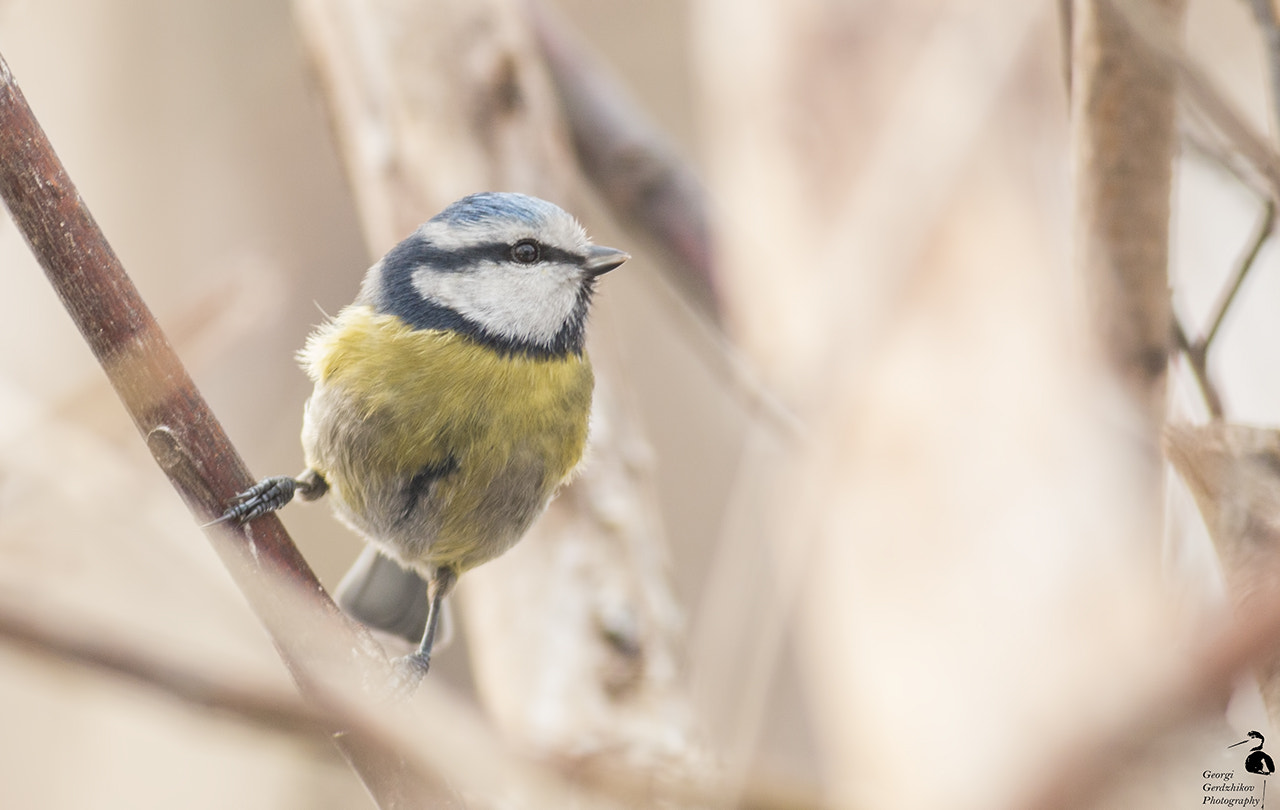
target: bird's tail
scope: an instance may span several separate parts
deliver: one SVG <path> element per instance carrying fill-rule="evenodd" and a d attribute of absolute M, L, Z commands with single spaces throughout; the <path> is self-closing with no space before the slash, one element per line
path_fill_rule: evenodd
<path fill-rule="evenodd" d="M 337 587 L 336 598 L 339 604 L 346 612 L 365 624 L 403 638 L 415 644 L 419 642 L 424 631 L 428 609 L 427 583 L 413 571 L 405 569 L 372 546 L 367 546 Z M 451 612 L 447 608 L 441 617 L 441 624 L 436 649 L 442 648 L 452 636 Z"/>

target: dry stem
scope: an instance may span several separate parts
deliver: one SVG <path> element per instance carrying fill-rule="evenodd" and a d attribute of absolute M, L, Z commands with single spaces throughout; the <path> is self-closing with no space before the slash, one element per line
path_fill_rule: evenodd
<path fill-rule="evenodd" d="M 252 484 L 251 476 L 179 360 L 83 202 L 4 62 L 0 60 L 0 195 L 64 305 L 94 353 L 161 468 L 202 524 L 218 516 L 233 494 Z M 317 664 L 357 660 L 357 668 L 387 674 L 385 659 L 370 638 L 342 616 L 275 516 L 268 516 L 244 527 L 217 526 L 207 531 L 209 538 L 269 633 L 304 694 L 315 696 Z M 424 796 L 436 795 L 404 761 L 391 756 L 356 733 L 335 738 L 339 747 L 383 808 L 418 806 Z M 299 621 L 299 602 L 305 602 L 304 619 Z"/>
<path fill-rule="evenodd" d="M 1211 417 L 1215 419 L 1223 419 L 1224 413 L 1221 396 L 1208 368 L 1208 353 L 1248 274 L 1254 265 L 1261 249 L 1274 232 L 1276 208 L 1273 199 L 1267 199 L 1264 204 L 1264 213 L 1245 253 L 1228 283 L 1223 289 L 1209 322 L 1209 327 L 1202 336 L 1193 342 L 1177 318 L 1174 323 L 1175 337 L 1180 350 L 1184 353 Z"/>
<path fill-rule="evenodd" d="M 1168 235 L 1173 157 L 1176 143 L 1174 70 L 1160 60 L 1151 58 L 1124 16 L 1107 0 L 1078 0 L 1074 10 L 1072 121 L 1077 166 L 1075 211 L 1078 270 L 1085 278 L 1098 343 L 1114 374 L 1123 383 L 1150 429 L 1153 452 L 1165 409 L 1165 383 L 1172 328 L 1168 289 Z M 1180 0 L 1147 0 L 1141 7 L 1164 32 L 1178 29 L 1183 9 Z"/>

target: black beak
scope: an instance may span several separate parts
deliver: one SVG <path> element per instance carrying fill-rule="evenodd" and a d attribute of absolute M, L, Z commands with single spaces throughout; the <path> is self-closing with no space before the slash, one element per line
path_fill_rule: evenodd
<path fill-rule="evenodd" d="M 613 248 L 593 245 L 588 250 L 582 265 L 589 276 L 594 277 L 604 274 L 619 266 L 632 257 L 629 253 Z"/>

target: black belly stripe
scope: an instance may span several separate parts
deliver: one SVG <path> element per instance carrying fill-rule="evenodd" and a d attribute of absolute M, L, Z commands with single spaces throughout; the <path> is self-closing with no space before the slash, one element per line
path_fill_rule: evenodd
<path fill-rule="evenodd" d="M 401 521 L 406 521 L 412 516 L 420 501 L 427 493 L 432 484 L 436 481 L 458 470 L 458 464 L 455 458 L 451 456 L 438 464 L 427 465 L 414 474 L 403 490 L 404 506 L 401 515 Z"/>

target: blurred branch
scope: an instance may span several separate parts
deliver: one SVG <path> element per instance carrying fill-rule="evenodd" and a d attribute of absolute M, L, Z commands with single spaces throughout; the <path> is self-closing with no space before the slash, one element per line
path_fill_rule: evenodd
<path fill-rule="evenodd" d="M 1098 345 L 1117 379 L 1125 386 L 1148 426 L 1153 458 L 1165 408 L 1166 372 L 1173 328 L 1168 291 L 1168 243 L 1172 165 L 1176 142 L 1174 71 L 1166 62 L 1150 58 L 1124 16 L 1107 0 L 1077 0 L 1074 10 L 1072 136 L 1077 169 L 1075 211 L 1077 268 L 1085 280 Z M 1180 27 L 1185 5 L 1179 0 L 1141 0 L 1142 12 L 1171 40 Z"/>
<path fill-rule="evenodd" d="M 0 642 L 26 648 L 35 653 L 119 676 L 190 704 L 217 711 L 270 731 L 307 736 L 328 735 L 335 726 L 360 735 L 388 762 L 405 757 L 408 767 L 425 779 L 444 764 L 456 765 L 450 771 L 462 784 L 474 787 L 479 782 L 521 785 L 535 800 L 530 806 L 609 806 L 601 797 L 605 793 L 632 801 L 680 801 L 700 805 L 724 806 L 724 798 L 708 792 L 699 782 L 655 782 L 649 774 L 594 768 L 592 762 L 573 770 L 574 781 L 588 790 L 601 791 L 596 795 L 541 777 L 533 763 L 517 761 L 475 726 L 473 718 L 451 712 L 437 701 L 426 712 L 435 723 L 429 743 L 404 735 L 404 725 L 385 722 L 388 717 L 346 694 L 324 690 L 303 702 L 293 690 L 283 691 L 271 682 L 240 679 L 234 674 L 176 661 L 172 657 L 113 635 L 111 628 L 94 627 L 92 620 L 7 597 L 0 599 Z M 768 790 L 762 786 L 755 789 L 743 805 L 749 808 L 821 808 L 812 796 Z M 452 751 L 448 756 L 439 756 L 443 747 Z M 397 714 L 412 707 L 400 704 Z"/>
<path fill-rule="evenodd" d="M 94 628 L 83 618 L 61 617 L 46 607 L 34 609 L 32 605 L 6 599 L 0 602 L 0 639 L 36 653 L 121 676 L 191 704 L 219 711 L 270 730 L 308 736 L 325 735 L 333 726 L 333 717 L 301 701 L 294 690 L 285 691 L 265 683 L 249 684 L 199 666 L 187 666 L 135 645 L 128 645 L 104 628 Z"/>
<path fill-rule="evenodd" d="M 1234 621 L 1196 644 L 1183 659 L 1187 663 L 1161 688 L 1151 690 L 1125 714 L 1058 758 L 1054 771 L 1020 807 L 1030 810 L 1065 810 L 1090 807 L 1146 756 L 1158 748 L 1163 738 L 1194 721 L 1223 711 L 1235 688 L 1239 675 L 1274 650 L 1275 639 L 1280 638 L 1280 591 L 1270 585 L 1242 605 Z"/>
<path fill-rule="evenodd" d="M 185 502 L 203 524 L 219 515 L 230 498 L 253 482 L 248 471 L 182 365 L 83 202 L 5 64 L 0 57 L 0 195 L 67 310 L 101 365 L 155 458 Z M 386 661 L 374 643 L 341 615 L 275 516 L 266 517 L 246 527 L 212 526 L 206 534 L 271 635 L 284 661 L 306 696 L 314 696 L 319 685 L 313 680 L 319 668 L 349 671 L 351 667 L 387 675 Z M 335 741 L 383 808 L 419 806 L 424 796 L 439 795 L 404 764 L 357 734 L 346 734 Z M 348 683 L 361 683 L 359 673 L 351 673 Z"/>
<path fill-rule="evenodd" d="M 1073 24 L 1073 9 L 1075 0 L 1057 0 L 1060 55 L 1061 68 L 1063 76 L 1063 85 L 1066 91 L 1068 102 L 1070 102 L 1072 85 L 1072 54 L 1074 31 Z"/>
<path fill-rule="evenodd" d="M 1234 618 L 1205 634 L 1182 655 L 1183 665 L 1172 672 L 1163 687 L 1149 690 L 1122 716 L 1058 760 L 1061 764 L 1025 806 L 1034 810 L 1059 810 L 1090 806 L 1134 764 L 1158 747 L 1164 737 L 1188 723 L 1224 709 L 1242 673 L 1253 667 L 1260 669 L 1264 697 L 1273 723 L 1280 719 L 1280 658 L 1277 654 L 1280 637 L 1280 556 L 1280 510 L 1275 492 L 1280 491 L 1280 433 L 1219 423 L 1205 426 L 1174 425 L 1165 430 L 1166 454 L 1193 494 L 1220 555 L 1233 594 Z"/>
<path fill-rule="evenodd" d="M 1246 616 L 1258 594 L 1267 592 L 1280 566 L 1280 432 L 1271 429 L 1217 423 L 1201 426 L 1178 426 L 1169 430 L 1166 440 L 1169 456 L 1194 497 L 1217 553 L 1238 616 Z M 1274 728 L 1280 723 L 1280 635 L 1260 646 L 1256 664 L 1261 691 Z"/>
<path fill-rule="evenodd" d="M 597 57 L 576 37 L 562 18 L 542 0 L 527 0 L 530 23 L 558 96 L 581 168 L 622 222 L 635 225 L 658 246 L 670 264 L 673 281 L 697 310 L 718 322 L 722 319 L 722 303 L 712 255 L 705 196 L 693 169 L 684 163 L 646 118 Z"/>
<path fill-rule="evenodd" d="M 1208 330 L 1196 341 L 1190 342 L 1185 329 L 1175 315 L 1175 335 L 1180 349 L 1185 355 L 1212 418 L 1221 419 L 1224 414 L 1220 395 L 1207 368 L 1207 358 L 1208 352 L 1249 271 L 1253 267 L 1262 247 L 1274 232 L 1276 210 L 1274 201 L 1268 198 L 1265 202 L 1263 216 L 1244 256 L 1238 265 L 1231 279 L 1223 290 L 1213 312 Z"/>
<path fill-rule="evenodd" d="M 1110 4 L 1124 19 L 1129 30 L 1133 32 L 1146 47 L 1147 56 L 1166 65 L 1176 73 L 1179 89 L 1200 116 L 1223 136 L 1239 154 L 1255 168 L 1265 181 L 1269 195 L 1274 199 L 1280 198 L 1280 155 L 1266 138 L 1258 132 L 1192 60 L 1178 39 L 1173 36 L 1166 26 L 1151 18 L 1150 10 L 1136 0 L 1111 0 Z"/>
<path fill-rule="evenodd" d="M 1181 139 L 1183 147 L 1224 170 L 1243 186 L 1259 197 L 1264 198 L 1271 196 L 1269 181 L 1258 173 L 1256 167 L 1226 145 L 1222 144 L 1218 133 L 1210 133 L 1188 126 L 1183 128 Z M 1187 112 L 1200 113 L 1195 107 L 1189 107 Z"/>
<path fill-rule="evenodd" d="M 1277 18 L 1273 0 L 1247 0 L 1252 10 L 1263 37 L 1267 54 L 1267 61 L 1271 94 L 1271 106 L 1273 115 L 1280 123 L 1280 22 Z"/>
<path fill-rule="evenodd" d="M 1150 690 L 1127 713 L 1078 746 L 1074 754 L 1060 759 L 1061 764 L 1028 805 L 1034 808 L 1090 807 L 1128 768 L 1157 747 L 1163 738 L 1187 723 L 1223 711 L 1241 673 L 1252 667 L 1260 669 L 1262 691 L 1274 724 L 1280 707 L 1280 663 L 1276 653 L 1280 632 L 1280 590 L 1275 587 L 1280 520 L 1275 494 L 1280 485 L 1280 442 L 1274 433 L 1215 423 L 1204 427 L 1172 426 L 1164 431 L 1166 454 L 1195 497 L 1218 552 L 1235 608 L 1234 618 L 1195 643 L 1162 687 Z M 1167 21 L 1158 18 L 1148 2 L 1117 0 L 1112 5 L 1126 28 L 1144 45 L 1148 58 L 1173 71 L 1193 109 L 1213 125 L 1266 179 L 1270 200 L 1250 246 L 1216 305 L 1204 338 L 1192 344 L 1179 323 L 1174 325 L 1176 337 L 1189 359 L 1212 413 L 1221 416 L 1221 405 L 1205 367 L 1205 356 L 1260 248 L 1273 230 L 1279 174 L 1275 150 L 1235 111 L 1186 54 Z M 1234 171 L 1235 160 L 1219 161 Z"/>
<path fill-rule="evenodd" d="M 737 336 L 766 379 L 806 419 L 808 435 L 784 444 L 754 428 L 748 433 L 699 611 L 704 629 L 693 646 L 700 707 L 727 752 L 728 767 L 747 774 L 756 766 L 756 751 L 766 746 L 780 680 L 793 665 L 819 711 L 808 715 L 829 777 L 849 795 L 878 795 L 861 775 L 849 752 L 864 752 L 873 722 L 859 707 L 867 664 L 843 632 L 870 613 L 865 590 L 837 580 L 845 565 L 819 570 L 830 549 L 880 547 L 883 536 L 833 528 L 879 494 L 860 468 L 855 460 L 869 455 L 862 429 L 874 420 L 872 401 L 900 333 L 922 316 L 911 308 L 935 284 L 950 217 L 962 203 L 1012 84 L 1026 72 L 1025 54 L 1050 7 L 1035 3 L 987 3 L 980 9 L 943 4 L 927 14 L 900 4 L 884 4 L 865 22 L 841 4 L 704 2 L 692 4 L 701 122 L 708 143 L 708 176 L 715 191 L 725 285 Z M 870 59 L 846 60 L 878 38 L 900 39 L 890 86 L 869 74 Z M 797 124 L 828 104 L 838 109 L 830 151 L 797 134 Z M 879 26 L 897 14 L 912 21 L 909 36 Z M 820 604 L 824 622 L 812 621 Z"/>
<path fill-rule="evenodd" d="M 544 0 L 526 0 L 531 26 L 558 97 L 580 167 L 621 223 L 635 227 L 659 249 L 668 266 L 669 276 L 686 303 L 718 327 L 723 327 L 724 307 L 722 283 L 718 276 L 709 223 L 708 201 L 694 168 L 680 158 L 594 53 L 575 34 L 568 22 Z M 735 347 L 718 342 L 715 356 L 708 361 L 754 410 L 784 432 L 795 433 L 801 429 L 798 419 L 774 394 Z"/>

